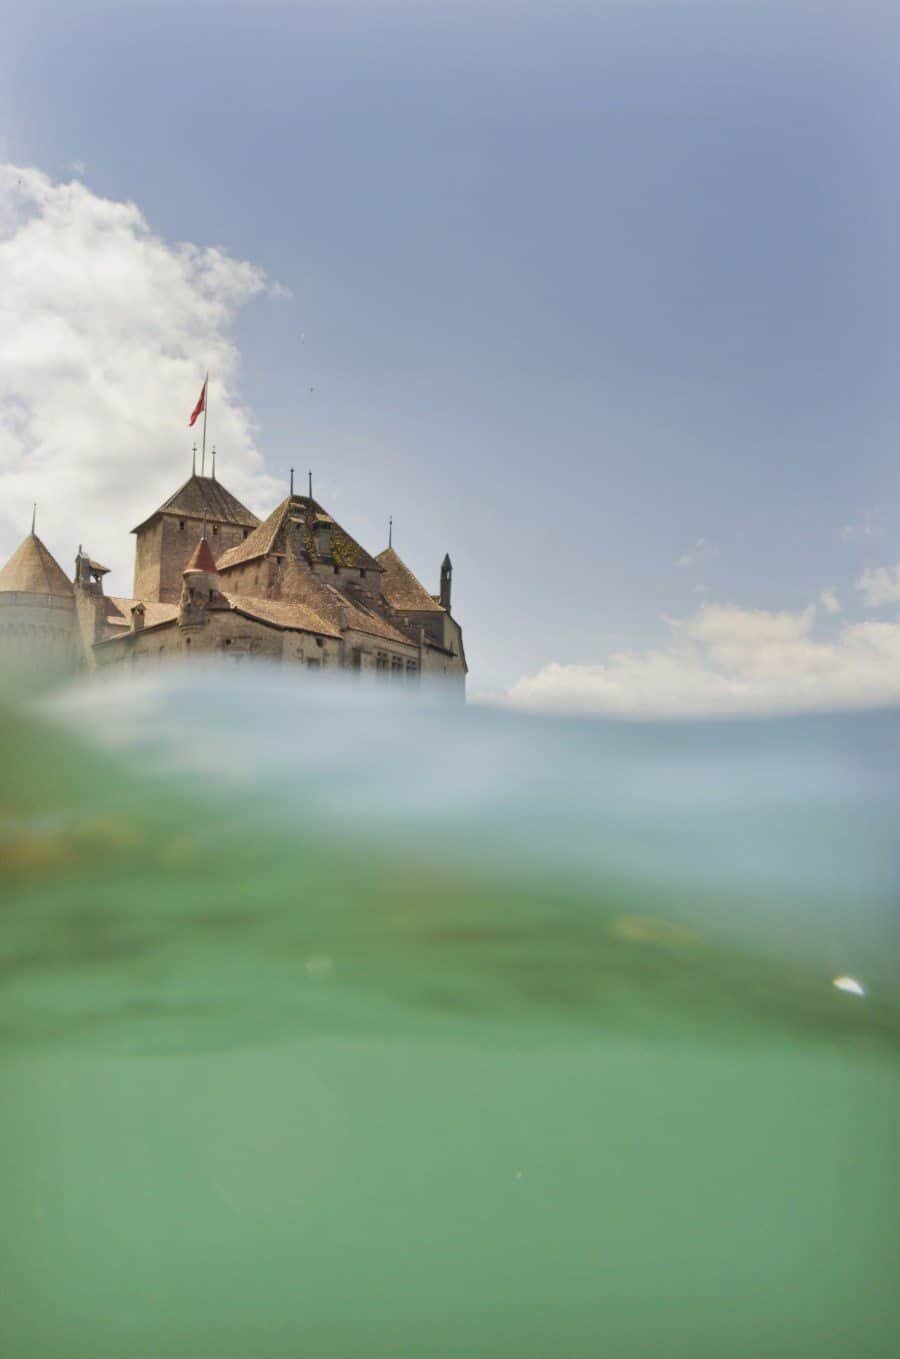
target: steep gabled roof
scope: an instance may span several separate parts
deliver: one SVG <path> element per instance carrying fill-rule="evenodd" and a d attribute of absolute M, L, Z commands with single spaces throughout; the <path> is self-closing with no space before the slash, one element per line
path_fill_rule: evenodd
<path fill-rule="evenodd" d="M 306 524 L 304 548 L 308 560 L 312 563 L 324 561 L 348 567 L 380 571 L 379 564 L 313 499 L 303 496 L 292 496 L 283 501 L 262 524 L 241 543 L 223 553 L 218 560 L 219 570 L 226 570 L 232 566 L 277 552 L 287 555 L 287 528 L 291 517 L 303 517 Z M 331 551 L 327 554 L 320 554 L 316 545 L 314 529 L 328 526 L 331 536 Z"/>
<path fill-rule="evenodd" d="M 285 563 L 281 580 L 282 600 L 299 601 L 329 623 L 337 633 L 352 630 L 405 645 L 416 645 L 397 625 L 379 610 L 377 600 L 353 583 L 332 583 L 328 577 L 318 575 L 308 562 L 292 560 Z"/>
<path fill-rule="evenodd" d="M 268 555 L 275 550 L 276 540 L 281 531 L 285 517 L 285 511 L 290 501 L 284 501 L 239 544 L 221 554 L 217 563 L 218 569 L 222 570 L 234 565 Z M 285 551 L 285 544 L 281 542 L 281 552 Z"/>
<path fill-rule="evenodd" d="M 398 612 L 420 612 L 443 613 L 444 609 L 425 589 L 391 546 L 378 554 L 377 559 L 383 570 L 381 582 L 382 591 L 389 605 Z"/>
<path fill-rule="evenodd" d="M 211 477 L 202 477 L 194 474 L 162 505 L 131 531 L 137 533 L 158 516 L 164 513 L 198 519 L 205 517 L 211 522 L 254 528 L 259 524 L 259 519 L 230 493 L 220 482 Z"/>
<path fill-rule="evenodd" d="M 32 532 L 20 545 L 0 572 L 0 592 L 15 592 L 66 598 L 74 596 L 73 585 L 42 541 Z"/>
<path fill-rule="evenodd" d="M 350 598 L 347 591 L 326 581 L 316 581 L 322 593 L 323 607 L 319 610 L 327 615 L 339 628 L 356 631 L 384 640 L 409 646 L 416 644 L 360 594 Z"/>
<path fill-rule="evenodd" d="M 342 633 L 312 608 L 298 600 L 280 601 L 234 595 L 225 595 L 232 609 L 240 615 L 263 622 L 280 630 L 307 632 L 339 639 Z"/>

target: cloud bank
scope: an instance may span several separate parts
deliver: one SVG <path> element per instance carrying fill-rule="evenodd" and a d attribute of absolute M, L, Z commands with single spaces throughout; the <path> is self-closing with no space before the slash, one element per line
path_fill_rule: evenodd
<path fill-rule="evenodd" d="M 129 589 L 134 547 L 128 532 L 189 475 L 192 433 L 185 427 L 207 367 L 211 371 L 209 442 L 217 444 L 222 481 L 252 508 L 269 508 L 279 493 L 254 444 L 251 415 L 233 387 L 240 359 L 229 330 L 239 308 L 271 288 L 262 270 L 215 247 L 167 243 L 152 233 L 137 206 L 100 197 L 80 182 L 58 183 L 34 168 L 0 165 L 0 553 L 5 556 L 29 528 L 32 502 L 38 501 L 39 532 L 69 572 L 78 542 L 116 571 L 118 588 Z"/>
<path fill-rule="evenodd" d="M 832 641 L 815 637 L 816 610 L 772 612 L 709 604 L 687 620 L 672 622 L 669 646 L 657 650 L 618 652 L 602 664 L 549 664 L 536 674 L 519 680 L 506 695 L 510 705 L 534 710 L 602 714 L 632 717 L 679 717 L 805 711 L 876 705 L 900 701 L 900 622 L 864 622 L 846 625 Z"/>
<path fill-rule="evenodd" d="M 856 587 L 862 594 L 866 605 L 871 608 L 877 608 L 893 604 L 900 603 L 900 564 L 890 568 L 884 566 L 865 570 L 856 582 Z"/>

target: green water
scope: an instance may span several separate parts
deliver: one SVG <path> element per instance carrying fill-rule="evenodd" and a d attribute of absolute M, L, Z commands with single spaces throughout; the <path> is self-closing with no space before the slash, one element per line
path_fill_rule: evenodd
<path fill-rule="evenodd" d="M 2 1205 L 0 1352 L 20 1359 L 123 1356 L 685 1356 L 895 1356 L 900 1345 L 896 848 L 898 715 L 699 729 L 533 723 L 504 716 L 332 703 L 313 692 L 302 705 L 273 679 L 264 714 L 252 713 L 240 681 L 214 689 L 203 675 L 139 691 L 80 695 L 59 715 L 3 714 L 0 1044 Z M 833 987 L 841 972 L 860 979 L 863 997 Z"/>

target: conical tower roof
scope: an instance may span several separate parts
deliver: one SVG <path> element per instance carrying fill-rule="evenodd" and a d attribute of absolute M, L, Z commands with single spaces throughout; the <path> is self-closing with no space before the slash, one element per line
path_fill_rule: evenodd
<path fill-rule="evenodd" d="M 67 598 L 74 597 L 73 585 L 42 541 L 32 532 L 25 539 L 0 571 L 0 593 L 13 592 Z"/>
<path fill-rule="evenodd" d="M 183 574 L 194 572 L 202 572 L 215 574 L 217 570 L 216 563 L 206 538 L 204 535 L 198 543 L 185 569 Z"/>

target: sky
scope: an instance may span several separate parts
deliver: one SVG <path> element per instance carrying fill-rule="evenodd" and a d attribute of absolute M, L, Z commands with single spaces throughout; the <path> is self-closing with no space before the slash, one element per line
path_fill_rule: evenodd
<path fill-rule="evenodd" d="M 472 695 L 518 705 L 643 715 L 825 707 L 900 699 L 900 325 L 898 321 L 900 12 L 895 4 L 789 0 L 478 0 L 128 0 L 79 4 L 40 0 L 6 14 L 0 84 L 0 555 L 20 541 L 38 500 L 38 531 L 68 571 L 79 543 L 113 568 L 114 591 L 129 593 L 134 526 L 189 474 L 192 434 L 185 426 L 207 367 L 211 371 L 209 432 L 222 482 L 262 514 L 286 492 L 290 467 L 313 471 L 315 496 L 373 552 L 383 548 L 392 514 L 395 548 L 434 592 L 445 550 L 454 558 L 454 611 L 464 629 Z"/>

